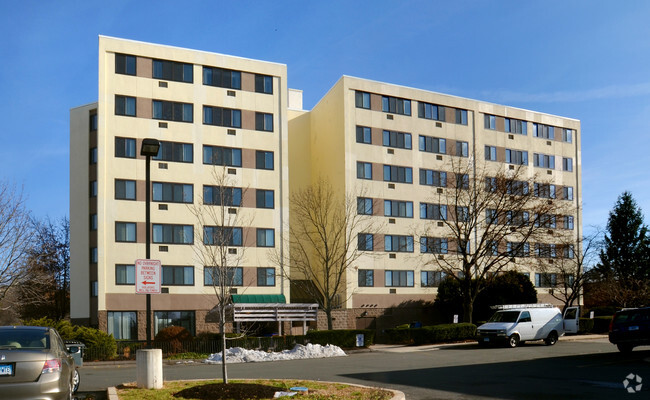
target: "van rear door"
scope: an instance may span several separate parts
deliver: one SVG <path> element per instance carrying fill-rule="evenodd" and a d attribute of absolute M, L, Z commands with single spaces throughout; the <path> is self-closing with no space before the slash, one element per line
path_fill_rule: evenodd
<path fill-rule="evenodd" d="M 579 327 L 579 307 L 567 307 L 564 313 L 563 324 L 564 329 L 565 333 L 570 333 L 577 334 Z"/>

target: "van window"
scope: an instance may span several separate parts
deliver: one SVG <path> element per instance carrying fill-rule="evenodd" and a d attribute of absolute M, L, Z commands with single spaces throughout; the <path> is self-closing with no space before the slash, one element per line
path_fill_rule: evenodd
<path fill-rule="evenodd" d="M 520 312 L 518 311 L 500 311 L 498 312 L 497 312 L 492 316 L 488 322 L 516 322 Z"/>
<path fill-rule="evenodd" d="M 523 311 L 521 314 L 520 319 L 519 317 L 519 322 L 531 322 L 531 317 L 529 312 L 527 311 Z"/>
<path fill-rule="evenodd" d="M 577 309 L 573 308 L 575 309 L 570 309 L 566 312 L 565 317 L 565 319 L 569 320 L 577 318 L 576 317 Z"/>

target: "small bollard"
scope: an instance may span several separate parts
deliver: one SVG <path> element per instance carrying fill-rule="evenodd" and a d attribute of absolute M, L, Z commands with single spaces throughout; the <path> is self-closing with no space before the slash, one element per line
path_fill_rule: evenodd
<path fill-rule="evenodd" d="M 137 382 L 137 388 L 154 389 L 161 389 L 163 385 L 162 351 L 161 349 L 145 349 L 143 350 L 137 350 L 136 356 Z"/>

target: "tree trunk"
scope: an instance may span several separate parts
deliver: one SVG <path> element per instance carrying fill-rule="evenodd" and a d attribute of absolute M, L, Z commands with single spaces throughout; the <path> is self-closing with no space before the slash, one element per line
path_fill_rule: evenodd
<path fill-rule="evenodd" d="M 220 320 L 219 324 L 220 328 L 222 349 L 222 378 L 224 384 L 228 384 L 227 366 L 226 359 L 226 343 L 225 320 L 225 307 L 221 307 L 220 314 Z"/>
<path fill-rule="evenodd" d="M 464 296 L 463 301 L 463 322 L 473 323 L 472 322 L 473 306 L 473 302 L 470 296 Z"/>
<path fill-rule="evenodd" d="M 332 310 L 330 309 L 326 309 L 323 311 L 325 311 L 327 319 L 327 322 L 328 330 L 332 330 L 333 329 Z"/>

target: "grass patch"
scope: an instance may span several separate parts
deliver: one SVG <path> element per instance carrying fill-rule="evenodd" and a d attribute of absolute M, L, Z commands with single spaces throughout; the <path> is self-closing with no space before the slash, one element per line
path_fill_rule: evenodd
<path fill-rule="evenodd" d="M 174 400 L 178 399 L 191 400 L 251 400 L 272 399 L 275 391 L 289 391 L 290 387 L 301 386 L 309 388 L 309 394 L 291 398 L 305 400 L 388 400 L 392 397 L 392 393 L 384 390 L 373 388 L 365 388 L 337 383 L 295 380 L 231 380 L 229 384 L 225 385 L 219 380 L 185 381 L 174 381 L 164 382 L 162 389 L 138 389 L 135 383 L 118 386 L 117 391 L 120 400 Z"/>
<path fill-rule="evenodd" d="M 184 353 L 180 353 L 171 355 L 166 358 L 169 360 L 173 360 L 194 359 L 205 359 L 209 358 L 211 354 L 203 353 L 190 352 L 186 352 Z"/>

